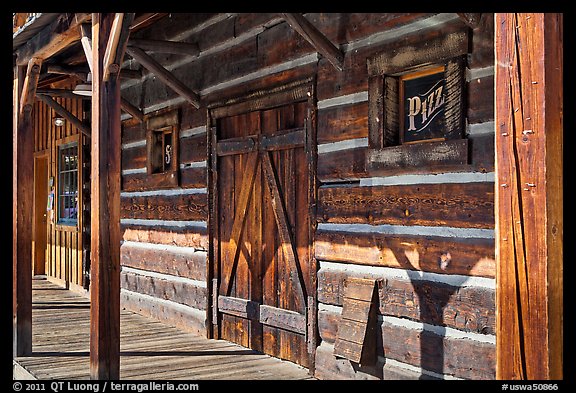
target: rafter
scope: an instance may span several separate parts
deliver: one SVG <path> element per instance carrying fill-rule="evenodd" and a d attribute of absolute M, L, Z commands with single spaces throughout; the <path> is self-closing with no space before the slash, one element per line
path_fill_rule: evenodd
<path fill-rule="evenodd" d="M 104 73 L 103 80 L 105 83 L 109 78 L 111 73 L 116 74 L 120 71 L 120 65 L 122 61 L 130 32 L 129 28 L 134 18 L 134 13 L 116 13 L 106 47 L 104 58 L 104 62 L 103 69 Z"/>
<path fill-rule="evenodd" d="M 167 13 L 145 13 L 135 18 L 130 27 L 130 32 L 135 32 L 143 28 L 148 26 L 153 23 L 166 16 L 170 14 Z"/>
<path fill-rule="evenodd" d="M 127 53 L 151 72 L 159 79 L 169 87 L 188 101 L 196 108 L 200 108 L 200 99 L 199 95 L 188 87 L 154 59 L 139 48 L 129 46 L 126 50 Z"/>
<path fill-rule="evenodd" d="M 343 71 L 344 54 L 321 32 L 301 14 L 297 13 L 282 13 L 281 15 L 287 23 L 305 39 L 321 54 L 328 59 L 333 66 L 339 71 Z"/>
<path fill-rule="evenodd" d="M 51 97 L 47 95 L 41 94 L 36 94 L 37 98 L 53 109 L 54 111 L 67 120 L 75 127 L 88 137 L 90 137 L 90 127 L 85 124 L 60 104 Z"/>
<path fill-rule="evenodd" d="M 144 114 L 140 109 L 123 98 L 121 98 L 121 103 L 120 103 L 122 110 L 123 110 L 132 116 L 132 117 L 137 119 L 140 123 L 144 121 Z"/>
<path fill-rule="evenodd" d="M 137 47 L 143 50 L 156 52 L 160 53 L 179 54 L 194 56 L 198 56 L 200 52 L 198 44 L 194 43 L 190 43 L 173 41 L 160 40 L 138 39 L 129 39 L 129 45 L 132 46 Z"/>
<path fill-rule="evenodd" d="M 52 74 L 71 75 L 76 77 L 83 81 L 87 81 L 87 73 L 90 72 L 90 68 L 85 66 L 72 66 L 64 65 L 52 64 L 47 66 L 46 73 L 48 74 Z M 122 69 L 121 68 L 119 77 L 127 79 L 142 79 L 142 70 Z M 45 76 L 46 74 L 41 75 Z"/>
<path fill-rule="evenodd" d="M 33 57 L 42 59 L 46 59 L 65 49 L 80 39 L 77 27 L 84 22 L 90 19 L 91 13 L 78 13 L 76 14 L 64 14 L 45 27 L 24 45 L 16 51 L 17 58 L 15 62 L 19 65 L 25 65 Z"/>

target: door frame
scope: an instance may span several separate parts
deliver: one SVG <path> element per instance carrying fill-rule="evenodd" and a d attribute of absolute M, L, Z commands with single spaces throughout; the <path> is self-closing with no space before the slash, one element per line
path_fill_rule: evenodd
<path fill-rule="evenodd" d="M 217 143 L 217 120 L 224 117 L 232 116 L 307 101 L 307 113 L 305 121 L 305 152 L 307 161 L 309 181 L 308 194 L 309 233 L 310 245 L 308 250 L 309 258 L 309 266 L 310 288 L 306 313 L 306 332 L 309 372 L 313 375 L 315 368 L 315 355 L 318 339 L 317 286 L 317 263 L 314 251 L 315 247 L 317 184 L 317 124 L 316 79 L 314 75 L 306 78 L 283 84 L 270 89 L 260 89 L 247 94 L 212 103 L 207 108 L 207 144 L 208 219 L 208 232 L 209 244 L 207 270 L 207 292 L 206 323 L 207 337 L 218 339 L 219 321 L 217 300 L 218 296 L 218 278 L 219 261 L 216 256 L 219 255 L 218 244 L 215 240 L 218 233 L 218 219 L 217 215 L 218 197 L 218 157 L 216 149 Z"/>
<path fill-rule="evenodd" d="M 38 203 L 42 203 L 38 198 L 41 196 L 43 200 L 43 207 L 46 207 L 49 192 L 48 189 L 48 180 L 50 169 L 50 163 L 48 150 L 38 152 L 34 153 L 34 177 L 33 181 L 34 186 L 33 217 L 33 226 L 32 230 L 33 236 L 32 276 L 41 275 L 46 275 L 46 250 L 48 243 L 48 220 L 46 208 L 37 211 Z M 44 225 L 44 233 L 45 237 L 44 246 L 44 257 L 42 273 L 37 272 L 38 263 L 37 258 L 37 231 L 40 229 L 37 225 L 37 215 L 43 211 L 45 213 L 46 221 Z M 38 196 L 37 185 L 39 176 L 44 177 L 44 182 L 46 186 L 42 194 Z M 40 160 L 45 160 L 46 164 L 45 166 L 46 170 L 43 174 L 38 174 L 38 166 L 37 162 Z"/>

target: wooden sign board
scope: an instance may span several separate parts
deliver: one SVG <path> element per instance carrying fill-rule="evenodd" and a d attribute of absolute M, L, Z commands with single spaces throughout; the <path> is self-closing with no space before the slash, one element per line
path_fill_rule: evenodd
<path fill-rule="evenodd" d="M 375 279 L 366 279 L 350 277 L 345 282 L 342 314 L 334 347 L 334 355 L 345 358 L 353 362 L 363 365 L 374 365 L 377 359 L 376 348 L 376 334 L 378 293 Z"/>
<path fill-rule="evenodd" d="M 444 122 L 446 103 L 446 91 L 445 66 L 441 66 L 422 71 L 406 74 L 400 77 L 400 132 L 400 139 L 402 143 L 406 143 L 436 140 L 444 140 L 445 127 Z"/>

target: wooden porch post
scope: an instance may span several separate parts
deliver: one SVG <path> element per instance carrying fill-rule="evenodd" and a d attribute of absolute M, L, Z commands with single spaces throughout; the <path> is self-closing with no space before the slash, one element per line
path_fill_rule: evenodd
<path fill-rule="evenodd" d="M 92 67 L 93 77 L 92 88 L 91 175 L 91 274 L 90 371 L 91 379 L 119 379 L 120 375 L 120 205 L 121 128 L 120 115 L 120 86 L 116 77 L 103 81 L 104 73 L 103 66 L 107 44 L 115 14 L 103 14 L 95 13 L 92 17 Z"/>
<path fill-rule="evenodd" d="M 563 93 L 563 14 L 545 13 L 508 14 L 495 15 L 496 68 L 495 72 L 496 94 L 496 251 L 497 273 L 497 328 L 496 339 L 498 379 L 561 379 L 563 360 L 562 346 L 563 296 L 562 266 L 563 262 L 563 171 L 563 131 L 562 127 Z"/>
<path fill-rule="evenodd" d="M 36 88 L 42 63 L 41 59 L 33 57 L 28 63 L 28 67 L 16 66 L 14 78 L 13 97 L 13 108 L 14 114 L 13 121 L 13 357 L 31 354 L 32 350 L 32 228 L 33 194 L 34 186 L 33 182 L 34 174 L 33 170 L 34 134 L 32 118 L 32 112 Z"/>

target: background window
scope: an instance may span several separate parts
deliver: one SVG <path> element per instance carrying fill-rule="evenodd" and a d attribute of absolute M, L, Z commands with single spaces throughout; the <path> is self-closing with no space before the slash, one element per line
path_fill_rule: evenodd
<path fill-rule="evenodd" d="M 68 225 L 76 225 L 78 214 L 78 145 L 76 141 L 65 145 L 61 145 L 58 150 L 58 223 Z"/>

